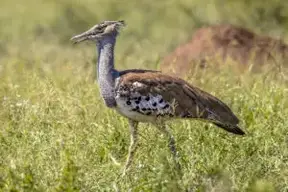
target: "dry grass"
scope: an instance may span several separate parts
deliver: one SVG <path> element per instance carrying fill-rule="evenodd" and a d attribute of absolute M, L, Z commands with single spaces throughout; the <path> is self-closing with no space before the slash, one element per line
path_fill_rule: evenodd
<path fill-rule="evenodd" d="M 84 30 L 103 19 L 126 19 L 128 25 L 119 38 L 117 46 L 116 64 L 119 69 L 130 68 L 157 68 L 159 57 L 171 47 L 187 38 L 192 29 L 202 24 L 212 23 L 216 20 L 227 21 L 228 8 L 241 7 L 231 13 L 230 22 L 234 22 L 273 34 L 280 34 L 287 25 L 287 20 L 282 20 L 276 25 L 273 17 L 268 16 L 279 2 L 273 0 L 268 7 L 265 3 L 248 5 L 249 9 L 244 9 L 246 4 L 234 1 L 221 8 L 221 2 L 215 1 L 215 8 L 206 5 L 209 1 L 177 1 L 171 0 L 152 4 L 150 0 L 145 3 L 136 3 L 127 0 L 130 4 L 114 1 L 61 1 L 49 2 L 28 0 L 24 2 L 9 0 L 1 3 L 0 12 L 0 22 L 2 27 L 0 33 L 0 118 L 0 191 L 114 191 L 116 187 L 123 191 L 181 191 L 187 190 L 194 191 L 288 191 L 288 172 L 287 123 L 288 115 L 287 82 L 273 74 L 266 73 L 254 75 L 244 74 L 237 76 L 225 69 L 220 73 L 209 73 L 200 78 L 190 77 L 189 81 L 219 97 L 229 105 L 240 118 L 248 136 L 242 137 L 234 136 L 212 126 L 198 121 L 175 121 L 171 125 L 181 156 L 181 163 L 184 169 L 184 178 L 178 178 L 175 173 L 166 140 L 153 126 L 141 124 L 140 146 L 131 171 L 126 178 L 119 180 L 118 176 L 125 160 L 129 143 L 129 133 L 126 120 L 111 110 L 106 108 L 99 96 L 98 87 L 94 84 L 96 60 L 94 46 L 85 44 L 75 47 L 70 44 L 69 38 L 76 33 Z M 256 17 L 250 7 L 265 6 L 269 12 Z M 261 23 L 256 19 L 264 19 Z"/>

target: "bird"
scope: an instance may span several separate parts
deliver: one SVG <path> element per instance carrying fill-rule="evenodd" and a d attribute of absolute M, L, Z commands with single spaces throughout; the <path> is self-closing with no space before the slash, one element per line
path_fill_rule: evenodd
<path fill-rule="evenodd" d="M 138 127 L 139 123 L 150 123 L 154 125 L 168 138 L 168 146 L 170 150 L 177 169 L 181 170 L 178 154 L 176 148 L 176 142 L 166 122 L 175 119 L 190 119 L 201 120 L 210 123 L 227 131 L 239 135 L 245 135 L 245 133 L 238 125 L 240 120 L 224 102 L 211 94 L 189 83 L 183 79 L 172 75 L 162 73 L 161 71 L 144 69 L 131 69 L 120 71 L 114 68 L 114 50 L 117 38 L 122 28 L 126 26 L 125 20 L 107 20 L 101 22 L 84 32 L 74 36 L 70 40 L 75 44 L 86 41 L 91 41 L 95 43 L 98 52 L 97 69 L 97 80 L 99 87 L 99 91 L 103 101 L 107 107 L 113 109 L 121 115 L 128 119 L 128 123 L 130 132 L 130 144 L 126 161 L 123 167 L 123 176 L 126 175 L 132 163 L 138 144 Z"/>

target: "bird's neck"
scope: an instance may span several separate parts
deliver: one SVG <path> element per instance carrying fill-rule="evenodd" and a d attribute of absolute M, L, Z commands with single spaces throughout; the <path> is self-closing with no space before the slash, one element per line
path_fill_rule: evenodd
<path fill-rule="evenodd" d="M 114 107 L 116 106 L 115 95 L 114 86 L 115 88 L 115 80 L 118 76 L 118 71 L 114 69 L 114 50 L 116 39 L 116 37 L 112 37 L 108 39 L 105 39 L 97 44 L 98 52 L 98 54 L 97 77 L 100 89 L 100 92 L 104 100 L 105 104 L 109 107 Z"/>

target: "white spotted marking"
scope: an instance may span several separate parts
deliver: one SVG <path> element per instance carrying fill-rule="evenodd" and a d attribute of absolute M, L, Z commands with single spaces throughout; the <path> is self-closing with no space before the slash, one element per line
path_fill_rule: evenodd
<path fill-rule="evenodd" d="M 137 81 L 133 83 L 132 86 L 136 87 L 140 88 L 138 87 L 143 87 L 145 85 Z"/>
<path fill-rule="evenodd" d="M 139 94 L 138 92 L 134 92 L 130 94 L 130 98 L 126 97 L 124 97 L 116 96 L 117 108 L 120 113 L 129 118 L 139 121 L 154 121 L 157 116 L 166 115 L 172 114 L 172 109 L 171 104 L 164 100 L 162 96 L 158 94 L 159 95 L 153 95 L 149 93 L 149 94 L 144 96 Z M 142 86 L 141 83 L 137 84 L 137 86 Z"/>

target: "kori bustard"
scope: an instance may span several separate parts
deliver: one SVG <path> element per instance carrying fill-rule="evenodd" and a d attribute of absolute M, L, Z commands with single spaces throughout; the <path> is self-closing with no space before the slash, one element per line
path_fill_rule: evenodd
<path fill-rule="evenodd" d="M 131 137 L 130 145 L 127 160 L 123 172 L 124 175 L 130 166 L 137 147 L 138 131 L 137 127 L 139 122 L 149 122 L 153 124 L 168 137 L 170 149 L 178 170 L 180 167 L 175 146 L 175 141 L 173 137 L 165 123 L 165 121 L 175 118 L 187 118 L 205 120 L 212 123 L 221 128 L 229 132 L 240 135 L 246 134 L 238 127 L 239 120 L 233 113 L 228 106 L 217 98 L 190 84 L 183 79 L 167 75 L 157 71 L 150 70 L 134 69 L 119 71 L 114 68 L 114 48 L 120 29 L 126 25 L 122 19 L 121 21 L 105 21 L 94 26 L 87 31 L 71 38 L 74 43 L 79 43 L 88 40 L 95 42 L 98 50 L 97 80 L 100 88 L 100 92 L 106 106 L 115 110 L 128 119 L 130 129 Z"/>

